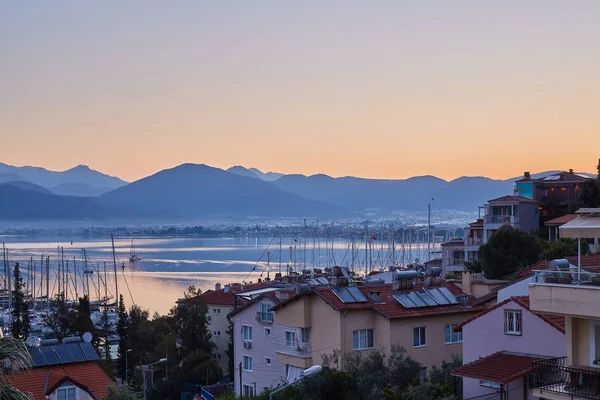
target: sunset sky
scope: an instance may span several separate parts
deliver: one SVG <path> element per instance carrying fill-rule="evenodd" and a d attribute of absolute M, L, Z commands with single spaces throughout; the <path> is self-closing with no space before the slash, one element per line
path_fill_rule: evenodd
<path fill-rule="evenodd" d="M 224 168 L 239 164 L 276 172 L 394 178 L 431 174 L 450 179 L 465 175 L 483 175 L 501 179 L 552 168 L 594 172 L 600 154 L 600 0 L 408 1 L 143 1 L 4 1 L 0 13 L 0 162 L 16 165 L 39 165 L 60 171 L 81 163 L 130 181 L 185 162 L 203 163 Z"/>

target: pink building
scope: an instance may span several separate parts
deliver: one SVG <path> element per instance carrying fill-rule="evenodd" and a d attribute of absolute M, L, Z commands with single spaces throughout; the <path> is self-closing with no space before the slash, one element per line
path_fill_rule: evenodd
<path fill-rule="evenodd" d="M 273 287 L 257 290 L 255 295 L 249 294 L 251 298 L 249 302 L 231 312 L 230 316 L 233 320 L 234 340 L 235 391 L 236 395 L 254 396 L 261 393 L 265 388 L 277 386 L 285 381 L 293 380 L 299 376 L 301 369 L 288 366 L 277 361 L 277 353 L 291 353 L 298 356 L 301 340 L 310 341 L 301 337 L 304 333 L 293 327 L 276 323 L 274 313 L 270 309 L 296 293 L 295 285 L 288 287 Z M 235 295 L 243 297 L 247 295 L 243 292 Z M 241 384 L 239 377 L 241 365 Z"/>
<path fill-rule="evenodd" d="M 526 379 L 532 368 L 531 362 L 542 359 L 565 356 L 565 320 L 562 316 L 536 314 L 530 311 L 528 296 L 518 296 L 509 298 L 456 326 L 455 331 L 463 331 L 463 366 L 454 370 L 453 375 L 463 377 L 463 398 L 520 400 L 537 398 L 528 392 Z"/>

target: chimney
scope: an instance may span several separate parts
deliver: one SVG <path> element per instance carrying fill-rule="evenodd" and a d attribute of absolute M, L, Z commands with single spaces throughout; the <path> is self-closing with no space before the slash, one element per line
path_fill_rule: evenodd
<path fill-rule="evenodd" d="M 526 171 L 525 173 L 524 171 L 524 178 L 527 179 L 531 179 L 531 175 L 530 172 Z"/>
<path fill-rule="evenodd" d="M 224 291 L 225 293 L 229 293 L 230 291 L 230 285 L 228 284 L 224 286 Z"/>
<path fill-rule="evenodd" d="M 220 283 L 216 283 L 215 286 L 215 291 L 217 291 L 221 290 L 221 285 Z"/>
<path fill-rule="evenodd" d="M 368 295 L 369 299 L 375 303 L 381 303 L 382 301 L 382 292 L 378 291 L 369 291 Z"/>
<path fill-rule="evenodd" d="M 520 196 L 521 191 L 518 188 L 514 188 L 513 193 L 514 196 Z"/>
<path fill-rule="evenodd" d="M 278 290 L 275 292 L 275 296 L 280 300 L 285 300 L 289 299 L 289 294 L 288 290 L 282 289 L 283 290 Z"/>
<path fill-rule="evenodd" d="M 569 174 L 571 174 L 571 176 L 574 172 L 574 170 L 573 169 L 569 169 Z"/>
<path fill-rule="evenodd" d="M 462 274 L 462 291 L 467 294 L 472 294 L 472 287 L 473 273 L 469 271 L 463 271 Z"/>

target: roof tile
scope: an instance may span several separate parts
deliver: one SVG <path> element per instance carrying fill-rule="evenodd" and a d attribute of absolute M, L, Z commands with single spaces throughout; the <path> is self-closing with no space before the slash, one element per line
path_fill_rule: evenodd
<path fill-rule="evenodd" d="M 517 354 L 505 352 L 499 352 L 462 366 L 451 371 L 451 375 L 484 380 L 506 384 L 530 373 L 532 369 L 532 362 L 547 358 L 543 356 Z"/>

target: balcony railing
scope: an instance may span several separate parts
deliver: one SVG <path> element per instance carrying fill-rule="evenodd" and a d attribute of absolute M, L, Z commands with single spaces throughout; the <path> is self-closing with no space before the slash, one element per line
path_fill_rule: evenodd
<path fill-rule="evenodd" d="M 274 319 L 273 316 L 273 312 L 257 312 L 256 319 L 259 323 L 260 322 L 268 324 L 272 324 Z"/>
<path fill-rule="evenodd" d="M 297 347 L 297 351 L 302 354 L 310 354 L 311 352 L 311 346 L 309 342 L 299 342 L 299 343 Z"/>
<path fill-rule="evenodd" d="M 519 218 L 518 216 L 508 215 L 488 215 L 484 217 L 487 224 L 509 224 L 513 225 L 519 223 Z"/>
<path fill-rule="evenodd" d="M 528 380 L 529 389 L 532 390 L 534 395 L 545 392 L 553 393 L 565 396 L 565 398 L 600 399 L 600 369 L 596 370 L 594 367 L 578 366 L 570 366 L 566 365 L 566 357 L 537 361 L 532 363 L 533 370 Z"/>
<path fill-rule="evenodd" d="M 481 238 L 467 238 L 465 241 L 465 245 L 474 246 L 479 246 L 483 244 L 483 239 Z"/>
<path fill-rule="evenodd" d="M 569 285 L 573 285 L 595 287 L 600 287 L 600 274 L 585 272 L 578 273 L 580 272 L 565 270 L 554 271 L 545 270 L 535 271 L 534 272 L 532 283 L 536 284 L 548 284 Z"/>

